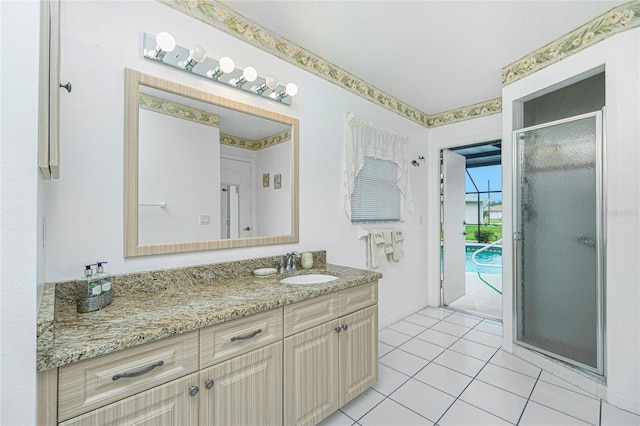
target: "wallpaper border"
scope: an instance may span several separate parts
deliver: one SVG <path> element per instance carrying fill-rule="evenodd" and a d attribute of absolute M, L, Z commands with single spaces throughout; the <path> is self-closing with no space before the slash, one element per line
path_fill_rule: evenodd
<path fill-rule="evenodd" d="M 291 139 L 291 130 L 285 130 L 283 132 L 257 140 L 251 140 L 227 134 L 220 134 L 220 142 L 225 145 L 257 151 L 263 149 L 285 142 Z"/>
<path fill-rule="evenodd" d="M 429 128 L 501 113 L 502 105 L 500 98 L 493 99 L 439 113 L 428 115 L 386 93 L 287 39 L 265 28 L 216 0 L 156 0 L 159 2 L 192 17 L 290 63 L 410 120 Z M 634 0 L 612 9 L 576 29 L 502 68 L 502 83 L 503 87 L 563 59 L 613 35 L 640 26 L 640 0 Z"/>
<path fill-rule="evenodd" d="M 563 36 L 528 54 L 514 62 L 502 68 L 502 81 L 503 87 L 583 50 L 614 35 L 640 26 L 640 0 L 635 0 L 618 6 L 591 20 Z"/>
<path fill-rule="evenodd" d="M 140 108 L 178 118 L 213 127 L 219 127 L 219 117 L 215 114 L 204 111 L 175 102 L 170 101 L 140 92 L 139 97 L 139 104 Z"/>

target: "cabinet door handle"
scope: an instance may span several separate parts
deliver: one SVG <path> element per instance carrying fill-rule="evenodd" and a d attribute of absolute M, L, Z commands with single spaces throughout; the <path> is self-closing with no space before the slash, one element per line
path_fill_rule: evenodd
<path fill-rule="evenodd" d="M 211 389 L 214 385 L 214 381 L 210 379 L 207 379 L 205 382 L 205 388 L 207 389 Z"/>
<path fill-rule="evenodd" d="M 334 330 L 337 332 L 335 333 L 340 333 L 342 331 L 341 327 L 337 326 L 339 327 L 336 327 Z"/>
<path fill-rule="evenodd" d="M 254 337 L 258 334 L 262 332 L 262 329 L 258 329 L 252 333 L 245 335 L 241 336 L 237 336 L 231 337 L 230 341 L 232 342 L 238 340 L 245 340 L 250 339 Z"/>
<path fill-rule="evenodd" d="M 348 329 L 348 325 L 347 324 L 343 324 L 345 325 L 342 325 L 342 329 L 345 331 Z"/>
<path fill-rule="evenodd" d="M 112 380 L 116 381 L 117 380 L 121 378 L 128 378 L 140 376 L 145 374 L 157 367 L 164 366 L 164 361 L 160 361 L 156 363 L 151 365 L 144 369 L 134 372 L 117 374 L 112 377 Z"/>
<path fill-rule="evenodd" d="M 199 391 L 199 388 L 196 386 L 191 386 L 189 389 L 189 395 L 192 396 L 192 397 L 197 395 Z"/>

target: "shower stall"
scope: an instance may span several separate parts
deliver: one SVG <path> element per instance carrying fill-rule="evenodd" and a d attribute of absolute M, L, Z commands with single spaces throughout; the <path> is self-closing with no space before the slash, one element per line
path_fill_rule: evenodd
<path fill-rule="evenodd" d="M 604 283 L 604 249 L 605 233 L 603 217 L 603 169 L 604 165 L 603 112 L 597 111 L 528 127 L 514 131 L 514 214 L 515 328 L 516 343 L 596 374 L 604 375 L 603 289 Z"/>

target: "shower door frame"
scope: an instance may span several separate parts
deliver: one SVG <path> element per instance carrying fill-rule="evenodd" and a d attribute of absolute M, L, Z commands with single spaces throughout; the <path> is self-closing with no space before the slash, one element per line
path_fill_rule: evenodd
<path fill-rule="evenodd" d="M 545 355 L 599 376 L 606 377 L 605 364 L 606 321 L 605 314 L 606 240 L 606 223 L 605 219 L 606 207 L 606 132 L 605 107 L 601 111 L 596 111 L 524 128 L 513 130 L 512 135 L 512 197 L 513 241 L 512 271 L 513 277 L 513 318 L 512 341 L 518 345 Z M 520 322 L 518 318 L 518 304 L 520 276 L 518 268 L 518 259 L 521 248 L 521 190 L 520 186 L 521 162 L 522 150 L 518 141 L 518 134 L 584 119 L 590 117 L 596 117 L 595 165 L 596 171 L 596 284 L 597 346 L 597 368 L 593 367 L 519 340 L 518 333 Z"/>

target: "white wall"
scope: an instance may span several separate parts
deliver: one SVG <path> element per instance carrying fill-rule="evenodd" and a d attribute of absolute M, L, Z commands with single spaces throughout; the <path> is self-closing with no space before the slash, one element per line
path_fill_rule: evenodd
<path fill-rule="evenodd" d="M 75 90 L 63 98 L 61 107 L 62 179 L 47 184 L 47 209 L 48 233 L 46 274 L 48 282 L 73 278 L 79 275 L 85 262 L 100 259 L 108 260 L 111 273 L 118 273 L 175 267 L 281 254 L 293 250 L 301 251 L 327 249 L 328 262 L 365 268 L 365 241 L 356 239 L 356 228 L 349 222 L 342 205 L 342 165 L 345 119 L 347 112 L 410 136 L 409 156 L 414 159 L 426 152 L 427 129 L 208 26 L 156 2 L 62 2 L 62 79 L 71 81 Z M 123 223 L 123 86 L 124 66 L 186 84 L 246 103 L 296 117 L 300 122 L 300 244 L 294 244 L 124 259 L 122 235 Z M 274 74 L 282 81 L 295 81 L 301 89 L 291 108 L 141 59 L 142 32 L 154 33 L 170 31 L 180 45 L 189 46 L 200 43 L 212 57 L 232 56 L 239 67 L 254 65 L 261 75 Z M 398 264 L 386 264 L 379 269 L 385 276 L 380 285 L 380 319 L 383 324 L 427 304 L 424 232 L 419 220 L 424 213 L 427 167 L 411 169 L 417 211 L 401 225 L 406 234 L 405 248 L 406 258 Z M 111 170 L 108 178 L 91 172 L 98 164 Z M 87 203 L 87 194 L 100 198 L 100 208 Z"/>
<path fill-rule="evenodd" d="M 605 296 L 606 305 L 605 336 L 605 363 L 608 399 L 610 403 L 640 414 L 640 293 L 640 218 L 640 174 L 638 165 L 640 161 L 640 125 L 638 119 L 640 113 L 640 28 L 610 38 L 510 85 L 503 88 L 503 141 L 510 140 L 513 124 L 511 117 L 514 112 L 513 102 L 524 97 L 604 65 L 606 84 L 606 185 L 606 273 Z M 503 246 L 503 312 L 512 312 L 513 285 L 512 272 L 513 247 L 511 239 L 505 239 Z M 503 206 L 505 219 L 513 216 L 512 195 L 511 144 L 503 143 Z M 513 319 L 510 314 L 504 317 L 504 348 L 512 349 Z M 512 222 L 504 220 L 503 235 L 512 234 Z"/>
<path fill-rule="evenodd" d="M 257 200 L 256 212 L 257 216 L 257 230 L 259 236 L 284 235 L 291 234 L 291 165 L 291 142 L 287 141 L 279 144 L 256 152 L 256 164 L 257 174 L 255 178 L 256 182 Z M 263 173 L 269 173 L 270 182 L 268 187 L 263 187 L 262 182 Z M 281 189 L 275 189 L 274 179 L 276 174 L 281 174 Z"/>
<path fill-rule="evenodd" d="M 0 424 L 8 426 L 15 425 L 35 424 L 36 384 L 35 361 L 35 347 L 36 305 L 41 266 L 37 261 L 41 258 L 38 222 L 40 201 L 39 194 L 42 184 L 37 165 L 39 62 L 38 64 L 40 7 L 39 2 L 0 2 L 0 55 L 2 59 L 0 115 L 1 119 L 0 174 L 0 368 Z"/>
<path fill-rule="evenodd" d="M 427 261 L 429 300 L 431 305 L 438 306 L 440 301 L 439 288 L 440 282 L 440 153 L 442 149 L 458 147 L 478 143 L 501 139 L 502 119 L 501 113 L 489 116 L 438 127 L 429 130 L 429 143 L 427 153 L 427 191 L 428 231 L 426 242 L 428 246 L 427 253 Z"/>
<path fill-rule="evenodd" d="M 139 199 L 141 204 L 167 203 L 165 209 L 154 206 L 139 206 L 138 228 L 139 244 L 156 244 L 206 240 L 216 240 L 220 238 L 220 132 L 218 128 L 140 108 L 139 113 Z M 209 225 L 200 225 L 200 215 L 210 215 Z"/>

